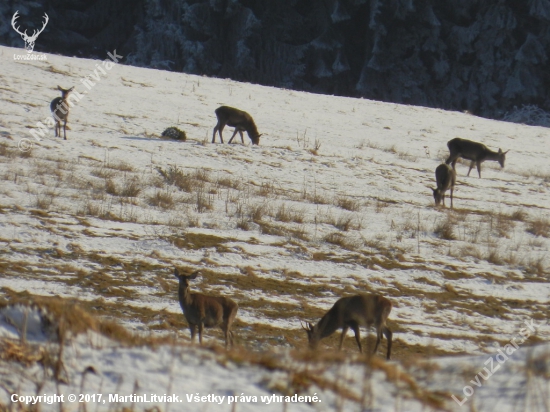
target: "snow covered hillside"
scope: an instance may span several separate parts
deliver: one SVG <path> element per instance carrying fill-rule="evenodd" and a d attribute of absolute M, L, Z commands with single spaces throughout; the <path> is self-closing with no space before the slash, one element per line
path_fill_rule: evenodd
<path fill-rule="evenodd" d="M 299 349 L 299 364 L 308 360 L 306 338 L 299 321 L 316 321 L 342 296 L 362 292 L 382 293 L 394 303 L 388 325 L 394 334 L 392 363 L 381 362 L 386 343 L 379 350 L 376 367 L 367 367 L 354 356 L 357 351 L 351 332 L 344 343 L 346 362 L 329 364 L 323 372 L 332 385 L 312 381 L 286 388 L 320 396 L 324 403 L 287 404 L 287 410 L 423 410 L 460 407 L 449 395 L 465 398 L 464 388 L 484 366 L 484 361 L 515 338 L 528 321 L 537 325 L 502 369 L 467 400 L 465 406 L 484 405 L 508 387 L 505 410 L 520 410 L 548 394 L 548 345 L 537 345 L 548 341 L 550 203 L 550 132 L 544 128 L 487 120 L 455 112 L 304 93 L 96 61 L 48 55 L 48 61 L 13 61 L 14 48 L 1 47 L 0 186 L 0 295 L 4 303 L 65 301 L 102 320 L 113 321 L 145 338 L 171 339 L 172 345 L 123 349 L 110 340 L 96 335 L 74 338 L 65 355 L 69 391 L 79 389 L 87 363 L 93 364 L 95 382 L 85 390 L 135 393 L 134 384 L 147 393 L 165 394 L 169 387 L 185 387 L 187 393 L 267 395 L 284 393 L 281 383 L 298 372 L 235 361 L 236 352 L 271 354 L 282 365 L 293 365 L 290 348 Z M 229 296 L 240 304 L 234 328 L 238 345 L 233 356 L 178 344 L 189 341 L 189 332 L 178 302 L 174 265 L 187 272 L 201 268 L 202 274 L 191 286 L 196 291 Z M 495 162 L 483 162 L 481 180 L 475 170 L 466 178 L 469 162 L 459 163 L 453 210 L 433 207 L 434 170 L 448 156 L 447 141 L 455 137 L 481 141 L 492 149 L 510 150 L 504 170 Z M 262 135 L 259 146 L 247 145 L 211 143 L 216 107 L 231 105 L 251 113 Z M 65 140 L 56 137 L 48 124 L 50 101 L 60 94 L 56 87 L 76 87 Z M 403 402 L 399 384 L 392 380 L 397 370 L 408 374 L 418 391 L 410 386 Z M 161 131 L 173 125 L 187 132 L 187 141 L 160 139 Z M 252 402 L 237 405 L 202 405 L 207 411 L 256 410 Z M 338 333 L 320 342 L 320 352 L 333 353 L 338 345 Z M 2 385 L 33 392 L 37 386 L 22 378 Z M 223 343 L 222 331 L 209 329 L 204 333 L 207 344 Z M 516 390 L 524 380 L 547 392 Z M 0 356 L 7 377 L 14 359 Z M 284 411 L 282 403 L 262 404 L 265 410 Z M 349 382 L 350 397 L 333 383 Z M 373 371 L 365 393 L 365 370 Z M 2 332 L 6 343 L 18 333 Z M 53 381 L 48 381 L 50 393 L 57 392 Z M 233 129 L 225 128 L 226 143 Z"/>

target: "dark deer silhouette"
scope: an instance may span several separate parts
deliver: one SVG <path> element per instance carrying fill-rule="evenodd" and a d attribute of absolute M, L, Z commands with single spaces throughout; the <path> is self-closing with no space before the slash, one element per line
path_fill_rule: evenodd
<path fill-rule="evenodd" d="M 216 132 L 218 132 L 222 143 L 223 141 L 222 131 L 226 125 L 235 128 L 234 132 L 228 143 L 231 143 L 237 132 L 240 134 L 242 142 L 244 145 L 243 131 L 246 131 L 253 144 L 259 145 L 259 139 L 261 135 L 258 131 L 253 119 L 247 112 L 228 106 L 221 106 L 215 110 L 218 121 L 213 131 L 213 136 L 212 143 L 215 143 Z"/>
<path fill-rule="evenodd" d="M 176 267 L 173 274 L 179 281 L 178 297 L 180 305 L 188 322 L 191 333 L 191 338 L 194 342 L 196 327 L 198 327 L 199 341 L 202 346 L 202 333 L 204 327 L 211 327 L 220 326 L 225 335 L 225 348 L 230 342 L 233 346 L 233 334 L 230 329 L 238 311 L 238 305 L 232 300 L 226 297 L 209 296 L 198 293 L 191 293 L 189 287 L 189 281 L 196 278 L 200 274 L 200 270 L 188 275 L 182 275 Z"/>
<path fill-rule="evenodd" d="M 451 209 L 453 208 L 453 194 L 454 188 L 456 181 L 456 171 L 450 165 L 446 164 L 440 164 L 436 169 L 435 173 L 437 188 L 435 189 L 432 188 L 434 198 L 436 206 L 439 206 L 443 201 L 443 206 L 445 206 L 445 192 L 450 189 Z"/>
<path fill-rule="evenodd" d="M 487 160 L 498 161 L 502 168 L 504 167 L 506 154 L 509 151 L 503 152 L 500 148 L 498 152 L 492 151 L 483 144 L 465 139 L 458 138 L 454 138 L 447 143 L 450 153 L 450 155 L 446 161 L 446 164 L 452 164 L 454 170 L 457 159 L 461 157 L 471 161 L 470 167 L 467 175 L 468 177 L 475 163 L 478 171 L 479 177 L 481 179 L 481 163 Z"/>
<path fill-rule="evenodd" d="M 69 112 L 69 103 L 67 100 L 69 94 L 74 88 L 73 86 L 69 89 L 64 89 L 58 86 L 58 90 L 62 92 L 62 97 L 58 97 L 52 100 L 50 104 L 50 108 L 56 124 L 55 127 L 55 135 L 60 137 L 61 125 L 61 121 L 63 121 L 64 140 L 66 140 L 66 128 Z"/>
<path fill-rule="evenodd" d="M 355 334 L 355 338 L 360 351 L 362 354 L 362 348 L 360 340 L 360 326 L 366 327 L 375 326 L 377 334 L 377 338 L 374 353 L 376 352 L 383 334 L 385 335 L 388 341 L 387 352 L 387 359 L 390 359 L 392 343 L 392 331 L 385 325 L 392 308 L 391 302 L 386 298 L 380 295 L 370 294 L 360 294 L 353 296 L 340 298 L 315 326 L 308 322 L 307 327 L 301 326 L 307 333 L 309 345 L 311 349 L 316 349 L 320 340 L 331 335 L 338 329 L 342 329 L 342 333 L 340 339 L 339 349 L 341 349 L 344 338 L 349 328 L 352 328 Z"/>

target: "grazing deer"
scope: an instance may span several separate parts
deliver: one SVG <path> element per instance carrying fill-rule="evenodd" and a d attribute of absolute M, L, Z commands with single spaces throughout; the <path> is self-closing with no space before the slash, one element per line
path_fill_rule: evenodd
<path fill-rule="evenodd" d="M 233 334 L 230 329 L 238 311 L 238 305 L 232 300 L 226 297 L 209 296 L 198 293 L 191 293 L 189 287 L 189 281 L 196 278 L 200 273 L 198 270 L 190 275 L 181 275 L 176 267 L 174 273 L 175 277 L 179 280 L 178 296 L 180 305 L 189 325 L 191 333 L 191 338 L 194 343 L 195 336 L 195 329 L 198 325 L 198 331 L 200 344 L 202 345 L 202 337 L 203 327 L 214 327 L 219 325 L 224 333 L 226 349 L 229 341 L 233 347 Z"/>
<path fill-rule="evenodd" d="M 50 108 L 56 124 L 55 129 L 55 136 L 60 138 L 61 125 L 61 121 L 63 121 L 64 140 L 66 140 L 66 126 L 68 118 L 69 112 L 69 103 L 67 100 L 69 94 L 74 88 L 73 86 L 69 89 L 64 89 L 58 86 L 58 90 L 62 92 L 62 97 L 57 97 L 53 99 L 50 105 Z"/>
<path fill-rule="evenodd" d="M 360 340 L 360 326 L 368 327 L 374 324 L 377 334 L 377 338 L 374 352 L 375 354 L 383 334 L 385 335 L 388 341 L 387 350 L 387 359 L 390 359 L 392 343 L 392 331 L 385 325 L 392 308 L 391 302 L 386 298 L 380 295 L 368 294 L 361 294 L 353 296 L 340 298 L 315 326 L 308 322 L 307 328 L 302 325 L 308 336 L 309 345 L 311 349 L 316 349 L 320 340 L 331 335 L 337 330 L 341 328 L 342 332 L 340 339 L 339 350 L 341 350 L 344 338 L 349 328 L 352 328 L 355 334 L 355 338 L 360 351 L 362 354 L 362 348 Z"/>
<path fill-rule="evenodd" d="M 453 194 L 454 188 L 456 181 L 456 172 L 454 168 L 447 164 L 441 164 L 436 168 L 435 173 L 437 188 L 435 189 L 432 188 L 434 198 L 436 206 L 439 206 L 442 201 L 445 208 L 445 192 L 450 189 L 451 209 L 453 208 Z"/>
<path fill-rule="evenodd" d="M 492 151 L 483 144 L 460 138 L 454 138 L 447 143 L 450 153 L 450 155 L 446 161 L 446 164 L 452 164 L 454 170 L 457 159 L 461 157 L 471 161 L 470 167 L 467 175 L 468 177 L 475 163 L 480 179 L 481 177 L 481 163 L 487 160 L 498 161 L 502 168 L 504 167 L 506 154 L 508 151 L 504 152 L 499 148 L 498 152 Z"/>
<path fill-rule="evenodd" d="M 215 141 L 216 132 L 218 132 L 220 137 L 221 143 L 223 143 L 222 131 L 226 125 L 230 126 L 235 128 L 233 135 L 229 141 L 230 144 L 237 133 L 238 132 L 240 134 L 242 142 L 244 145 L 243 131 L 246 131 L 253 144 L 259 145 L 259 139 L 261 135 L 258 131 L 253 119 L 247 112 L 228 106 L 221 106 L 215 110 L 218 121 L 213 131 L 213 136 L 212 143 L 216 142 Z"/>

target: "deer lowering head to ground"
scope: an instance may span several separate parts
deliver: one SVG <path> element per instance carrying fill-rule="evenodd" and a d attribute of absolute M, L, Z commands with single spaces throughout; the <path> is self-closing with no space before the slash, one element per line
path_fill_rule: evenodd
<path fill-rule="evenodd" d="M 215 143 L 216 132 L 218 132 L 222 143 L 223 143 L 222 131 L 226 125 L 235 128 L 234 132 L 228 143 L 231 143 L 237 132 L 240 134 L 242 142 L 244 145 L 243 131 L 246 131 L 253 144 L 259 145 L 259 139 L 261 135 L 258 131 L 253 119 L 247 112 L 228 106 L 221 106 L 215 110 L 218 121 L 213 131 L 213 136 L 212 143 Z"/>
<path fill-rule="evenodd" d="M 500 149 L 496 153 L 483 144 L 460 138 L 454 138 L 447 143 L 451 155 L 446 159 L 446 164 L 452 164 L 454 169 L 457 159 L 461 157 L 471 161 L 470 167 L 467 175 L 468 177 L 475 163 L 480 179 L 481 177 L 481 163 L 487 160 L 498 161 L 502 168 L 504 167 L 506 155 L 509 151 L 504 152 Z"/>
<path fill-rule="evenodd" d="M 436 206 L 439 206 L 442 202 L 445 207 L 445 192 L 450 189 L 451 209 L 453 208 L 453 194 L 454 188 L 456 181 L 456 171 L 450 165 L 446 164 L 441 164 L 436 168 L 435 173 L 437 188 L 435 189 L 432 188 L 434 198 Z"/>
<path fill-rule="evenodd" d="M 69 112 L 69 103 L 67 100 L 69 94 L 74 88 L 73 86 L 69 89 L 64 89 L 58 86 L 58 90 L 62 92 L 62 97 L 58 97 L 52 100 L 50 104 L 50 108 L 56 124 L 55 129 L 55 137 L 60 136 L 61 126 L 61 121 L 63 121 L 64 140 L 66 140 L 66 126 L 68 118 Z"/>
<path fill-rule="evenodd" d="M 189 281 L 196 278 L 200 273 L 198 270 L 190 275 L 181 274 L 176 267 L 174 273 L 175 277 L 179 280 L 178 296 L 180 305 L 190 328 L 192 341 L 194 341 L 196 328 L 198 327 L 199 341 L 202 346 L 202 333 L 204 327 L 211 327 L 220 326 L 225 335 L 225 348 L 230 342 L 233 346 L 233 334 L 230 329 L 238 311 L 238 305 L 232 300 L 226 297 L 209 296 L 198 293 L 191 293 L 189 287 Z"/>
<path fill-rule="evenodd" d="M 366 327 L 375 326 L 377 335 L 376 344 L 374 350 L 375 354 L 383 334 L 387 337 L 387 359 L 390 359 L 392 343 L 392 331 L 385 325 L 392 308 L 391 302 L 386 298 L 382 296 L 373 294 L 360 294 L 355 296 L 340 298 L 315 326 L 308 322 L 306 327 L 302 326 L 307 333 L 310 348 L 315 349 L 321 339 L 329 336 L 339 329 L 343 329 L 340 339 L 339 349 L 341 350 L 344 338 L 349 328 L 353 330 L 355 334 L 355 338 L 360 351 L 362 354 L 362 348 L 360 340 L 360 326 Z"/>

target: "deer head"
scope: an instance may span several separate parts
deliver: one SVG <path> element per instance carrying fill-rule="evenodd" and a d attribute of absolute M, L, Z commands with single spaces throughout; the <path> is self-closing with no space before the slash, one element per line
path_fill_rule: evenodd
<path fill-rule="evenodd" d="M 31 53 L 34 48 L 35 42 L 39 34 L 43 31 L 47 24 L 49 20 L 48 14 L 44 13 L 44 20 L 42 28 L 39 30 L 34 30 L 31 36 L 27 35 L 26 30 L 22 33 L 19 29 L 19 26 L 16 27 L 16 20 L 19 18 L 18 11 L 16 11 L 12 19 L 12 26 L 15 31 L 20 34 L 22 38 L 25 42 L 25 46 L 27 53 Z"/>

